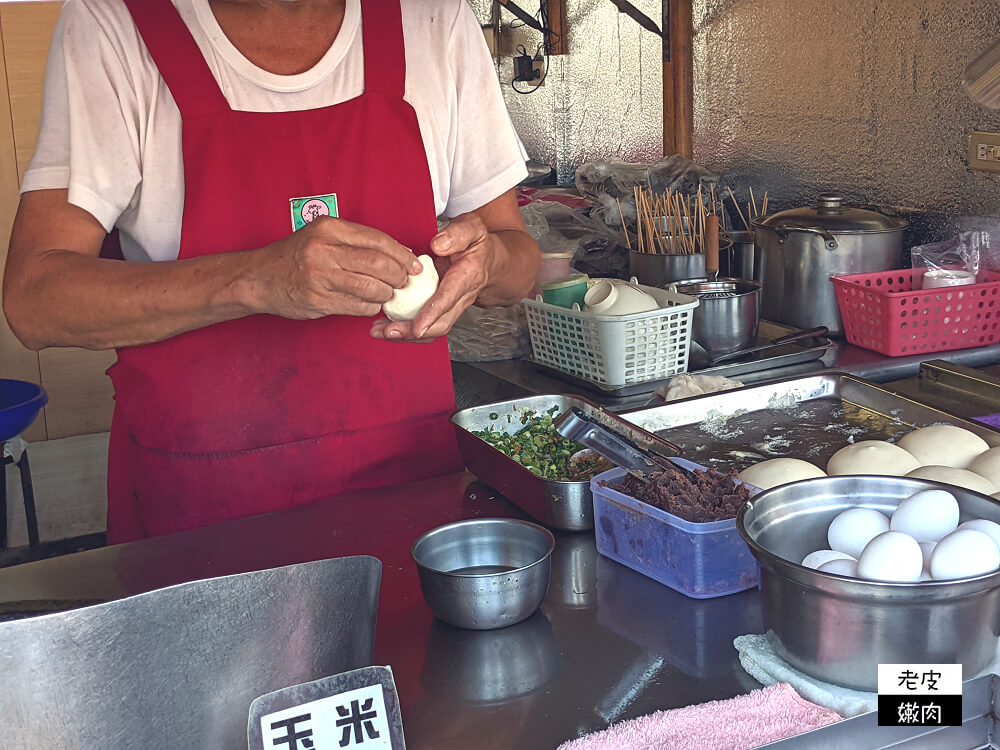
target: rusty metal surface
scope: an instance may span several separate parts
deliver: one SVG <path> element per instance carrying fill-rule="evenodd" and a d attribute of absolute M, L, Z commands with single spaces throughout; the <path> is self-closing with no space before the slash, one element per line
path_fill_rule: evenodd
<path fill-rule="evenodd" d="M 845 192 L 849 200 L 897 207 L 915 222 L 907 245 L 942 236 L 954 225 L 971 227 L 982 222 L 971 217 L 997 217 L 997 175 L 968 171 L 966 153 L 970 130 L 1000 130 L 1000 113 L 974 105 L 960 86 L 964 66 L 998 37 L 999 0 L 694 0 L 694 159 L 718 171 L 729 172 L 728 181 L 769 190 L 771 208 L 776 210 L 809 204 L 817 193 L 833 188 Z"/>

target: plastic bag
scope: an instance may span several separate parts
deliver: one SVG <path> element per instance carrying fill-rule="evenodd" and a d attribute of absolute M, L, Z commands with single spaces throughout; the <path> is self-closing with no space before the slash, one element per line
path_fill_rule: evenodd
<path fill-rule="evenodd" d="M 983 257 L 990 255 L 990 234 L 984 231 L 961 232 L 957 237 L 941 242 L 913 247 L 911 251 L 911 267 L 915 269 L 926 269 L 930 271 L 964 271 L 976 277 L 980 269 Z"/>
<path fill-rule="evenodd" d="M 582 211 L 557 202 L 539 201 L 522 207 L 521 212 L 527 222 L 532 221 L 536 227 L 540 226 L 539 215 L 547 223 L 547 233 L 536 237 L 543 253 L 568 252 L 573 254 L 571 265 L 575 271 L 598 277 L 628 278 L 628 255 L 627 244 L 620 227 L 610 227 L 602 222 L 594 219 Z"/>
<path fill-rule="evenodd" d="M 708 185 L 718 182 L 720 176 L 677 153 L 653 163 L 633 163 L 616 160 L 602 160 L 582 165 L 576 170 L 575 181 L 577 189 L 594 206 L 590 216 L 608 226 L 621 228 L 623 214 L 628 226 L 634 226 L 636 215 L 634 200 L 634 186 L 641 186 L 661 195 L 668 190 L 685 194 L 694 195 L 701 184 L 704 192 L 708 190 Z"/>
<path fill-rule="evenodd" d="M 532 351 L 523 308 L 519 306 L 505 308 L 486 308 L 470 307 L 460 317 L 448 335 L 450 358 L 458 362 L 484 362 L 519 358 Z"/>

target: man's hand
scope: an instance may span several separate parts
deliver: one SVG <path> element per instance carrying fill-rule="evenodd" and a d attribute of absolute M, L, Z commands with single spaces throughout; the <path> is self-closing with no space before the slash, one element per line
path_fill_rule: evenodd
<path fill-rule="evenodd" d="M 406 342 L 430 341 L 447 334 L 464 311 L 474 303 L 485 307 L 514 305 L 531 291 L 540 262 L 539 246 L 525 230 L 514 191 L 510 190 L 477 210 L 457 217 L 442 231 L 431 240 L 430 249 L 438 256 L 436 264 L 441 280 L 437 291 L 413 321 L 392 322 L 381 318 L 372 325 L 371 334 L 374 338 Z"/>
<path fill-rule="evenodd" d="M 382 304 L 390 299 L 395 289 L 404 287 L 410 274 L 419 273 L 422 267 L 411 251 L 381 231 L 330 217 L 320 217 L 301 229 L 265 248 L 251 272 L 250 293 L 255 311 L 295 319 L 312 319 L 330 315 L 371 316 L 379 313 Z"/>
<path fill-rule="evenodd" d="M 441 279 L 436 293 L 424 306 L 414 320 L 390 322 L 386 319 L 377 320 L 372 327 L 371 336 L 381 339 L 416 341 L 431 341 L 447 333 L 466 309 L 474 303 L 487 283 L 493 258 L 492 244 L 497 238 L 491 238 L 484 222 L 480 217 L 473 213 L 457 217 L 431 241 L 430 248 L 438 257 L 436 264 Z"/>

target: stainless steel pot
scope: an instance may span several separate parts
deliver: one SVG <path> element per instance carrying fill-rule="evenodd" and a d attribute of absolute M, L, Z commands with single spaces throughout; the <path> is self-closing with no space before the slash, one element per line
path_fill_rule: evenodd
<path fill-rule="evenodd" d="M 994 661 L 1000 629 L 1000 571 L 960 580 L 913 583 L 893 583 L 859 580 L 807 568 L 797 564 L 810 552 L 827 547 L 827 527 L 841 511 L 854 507 L 872 508 L 889 515 L 903 499 L 925 489 L 946 489 L 958 500 L 961 522 L 977 518 L 1000 522 L 1000 503 L 990 497 L 958 487 L 910 478 L 873 476 L 838 476 L 794 482 L 761 492 L 739 510 L 736 527 L 761 565 L 761 590 L 767 636 L 776 653 L 804 673 L 828 682 L 862 690 L 876 690 L 878 664 L 962 664 L 964 677 L 972 677 Z"/>
<path fill-rule="evenodd" d="M 670 290 L 699 298 L 700 304 L 693 312 L 692 327 L 692 340 L 698 343 L 711 357 L 730 353 L 753 346 L 756 342 L 759 320 L 759 300 L 761 292 L 761 284 L 752 280 L 724 278 L 713 281 L 688 281 L 669 285 Z"/>
<path fill-rule="evenodd" d="M 752 221 L 755 245 L 761 257 L 764 290 L 762 314 L 765 319 L 800 328 L 826 326 L 834 336 L 844 333 L 831 276 L 889 270 L 900 267 L 904 232 L 908 225 L 906 220 L 868 208 L 845 205 L 843 197 L 835 193 L 820 194 L 816 206 L 788 210 Z"/>

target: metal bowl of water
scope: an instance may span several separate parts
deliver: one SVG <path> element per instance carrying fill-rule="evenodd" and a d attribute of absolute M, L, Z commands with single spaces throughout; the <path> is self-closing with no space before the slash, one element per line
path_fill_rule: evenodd
<path fill-rule="evenodd" d="M 952 581 L 893 583 L 862 580 L 806 568 L 797 563 L 810 552 L 827 547 L 827 528 L 836 515 L 852 507 L 871 508 L 890 515 L 902 500 L 924 489 L 943 489 L 953 494 L 959 503 L 961 523 L 978 517 L 1000 523 L 1000 502 L 980 493 L 927 480 L 882 476 L 833 476 L 790 483 L 760 493 L 743 506 L 737 515 L 737 528 L 760 564 L 763 608 L 769 642 L 780 656 L 802 672 L 831 683 L 873 692 L 877 687 L 877 664 L 963 664 L 963 678 L 971 678 L 995 660 L 1000 632 L 1000 571 Z"/>
<path fill-rule="evenodd" d="M 412 545 L 411 554 L 417 566 L 423 595 L 434 614 L 445 622 L 462 628 L 485 630 L 505 627 L 525 620 L 539 607 L 548 589 L 551 572 L 551 556 L 555 543 L 553 535 L 541 526 L 522 520 L 497 518 L 467 520 L 441 526 L 422 535 Z"/>

